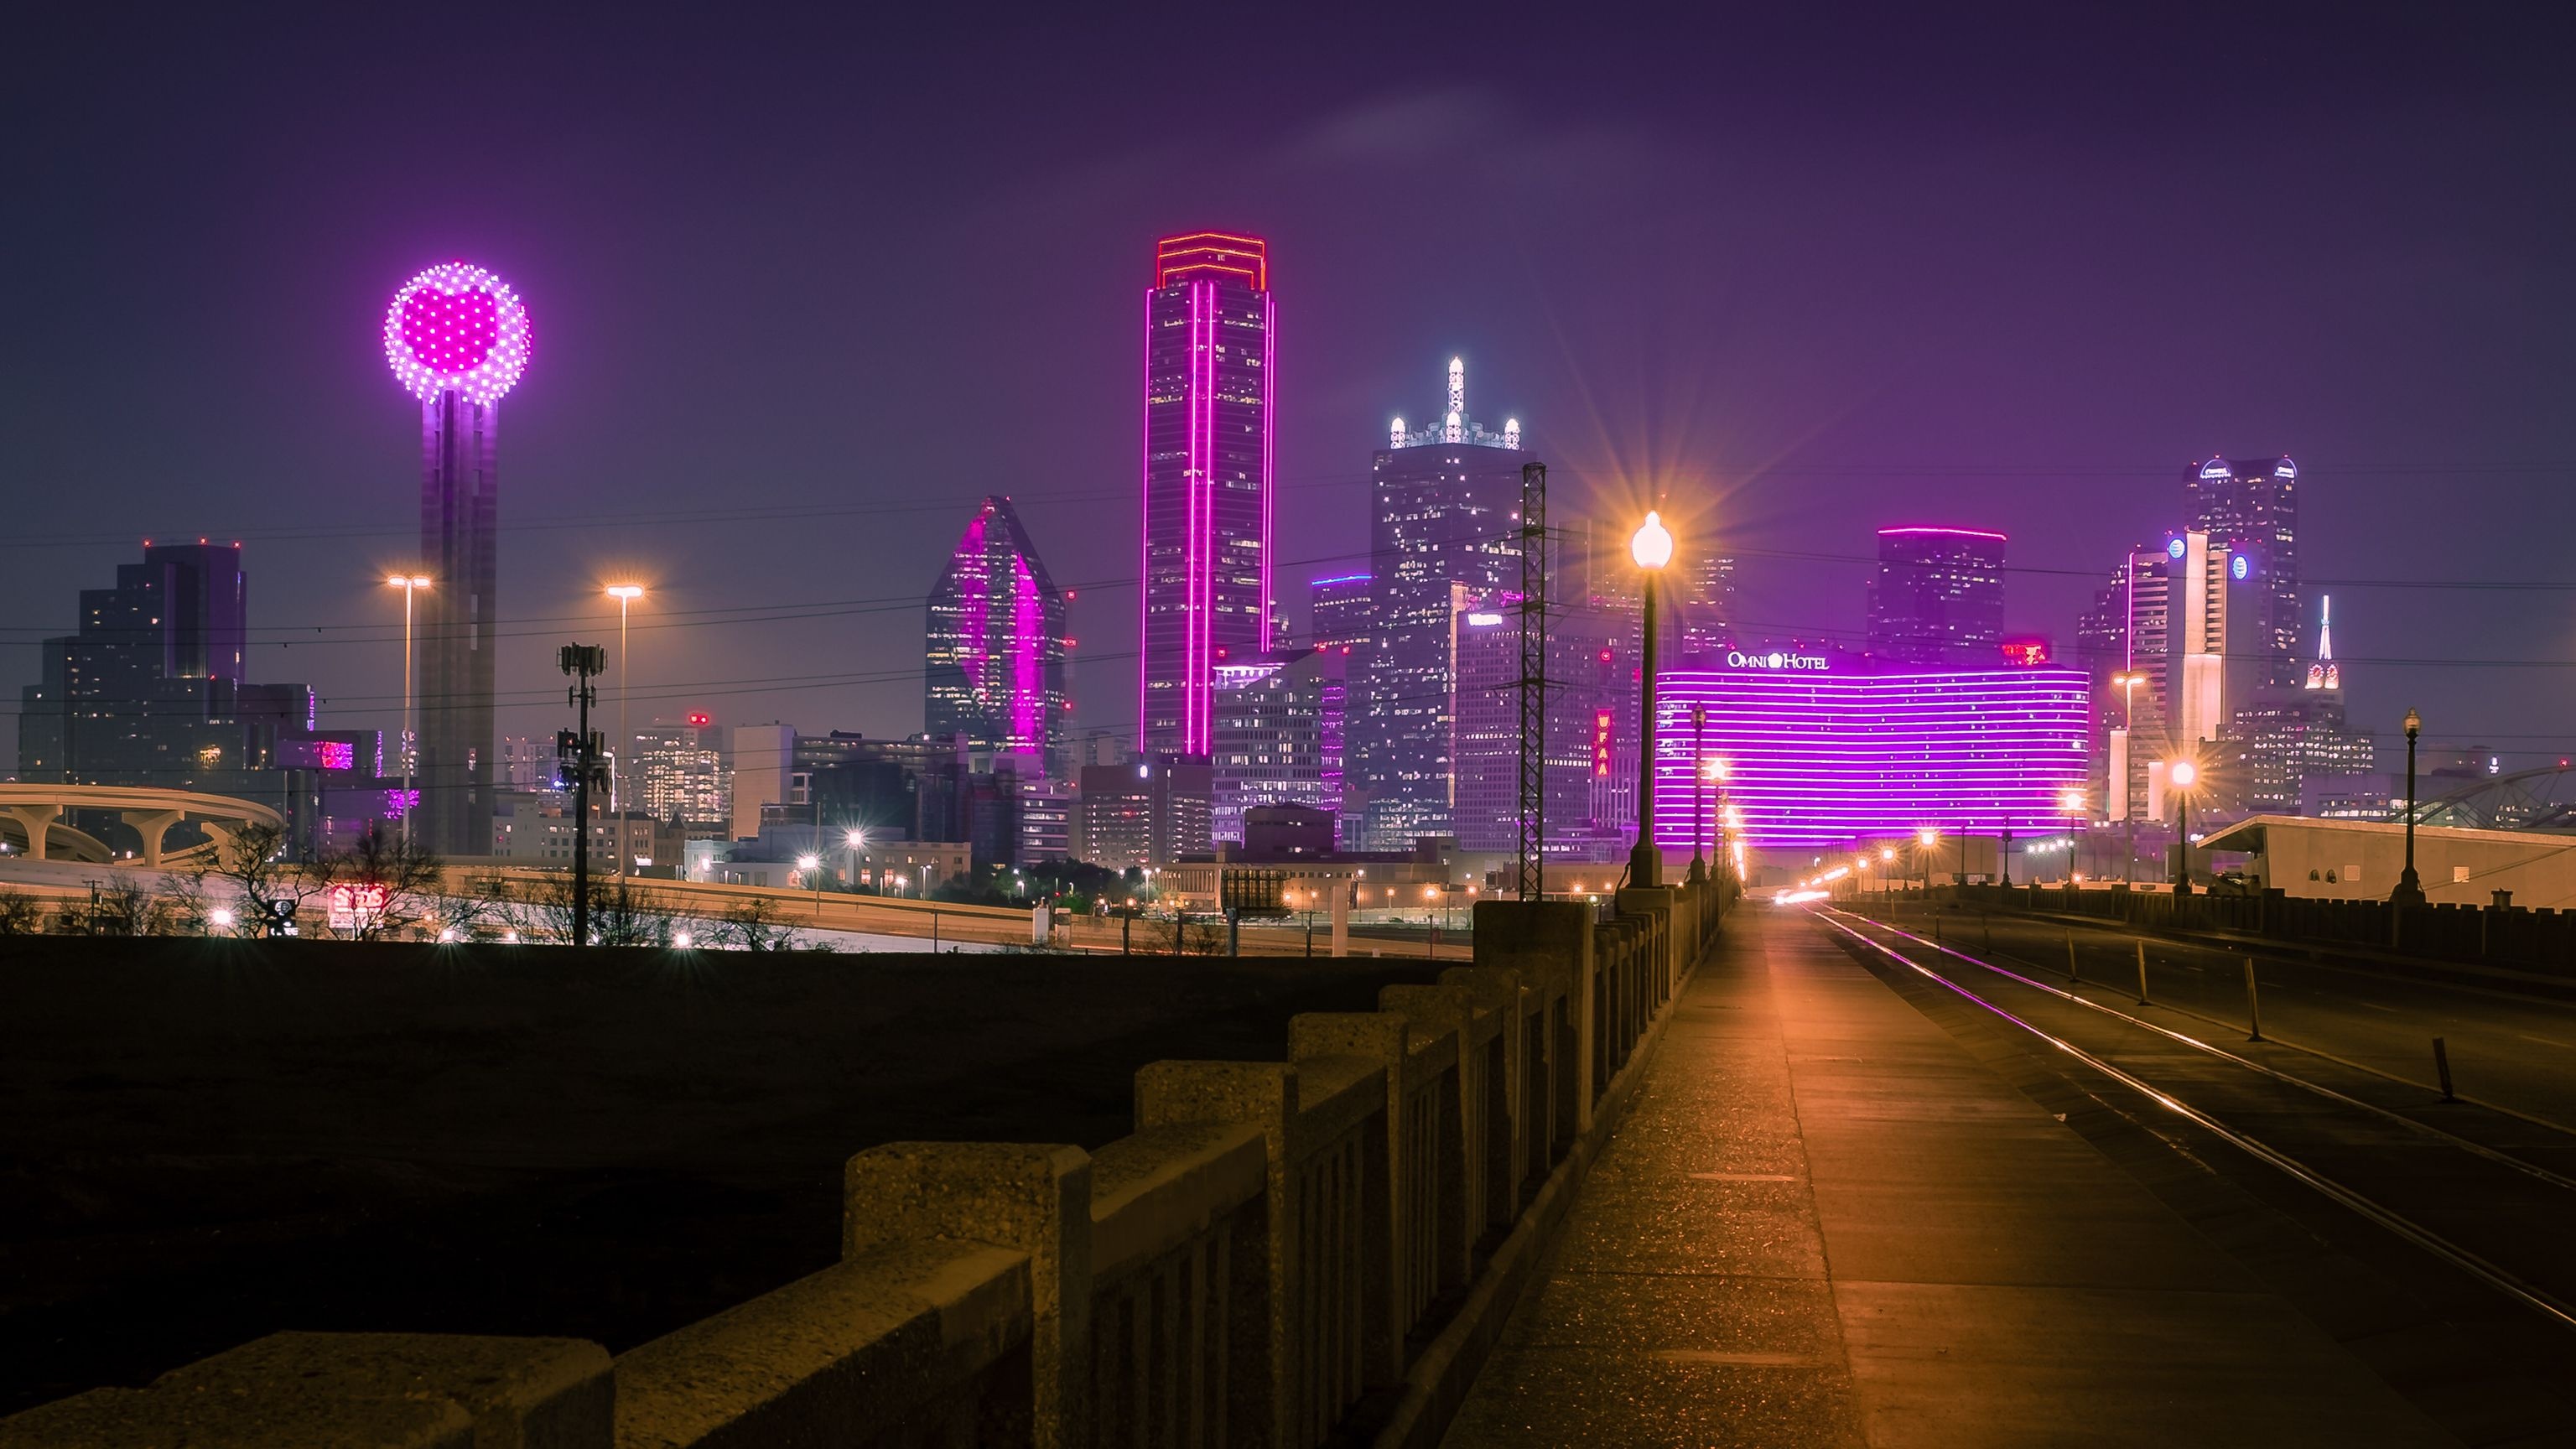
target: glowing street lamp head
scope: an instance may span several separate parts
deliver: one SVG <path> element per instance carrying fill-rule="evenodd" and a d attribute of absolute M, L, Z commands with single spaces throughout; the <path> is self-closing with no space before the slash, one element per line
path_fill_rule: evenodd
<path fill-rule="evenodd" d="M 1922 847 L 1929 848 L 1937 844 L 1939 839 L 1939 833 L 1936 829 L 1925 828 L 1918 831 L 1916 836 L 1917 842 Z"/>
<path fill-rule="evenodd" d="M 1645 569 L 1661 569 L 1670 562 L 1674 547 L 1674 537 L 1661 522 L 1659 513 L 1650 510 L 1644 522 L 1632 537 L 1632 558 L 1639 567 Z"/>
<path fill-rule="evenodd" d="M 2196 782 L 2198 773 L 2197 767 L 2192 761 L 2184 760 L 2175 763 L 2171 768 L 2169 776 L 2172 785 L 2179 789 L 2189 790 Z"/>
<path fill-rule="evenodd" d="M 2062 809 L 2069 813 L 2079 812 L 2084 808 L 2085 798 L 2081 791 L 2069 790 L 2061 794 L 2059 802 Z"/>
<path fill-rule="evenodd" d="M 432 580 L 424 575 L 389 574 L 384 581 L 388 587 L 411 589 L 430 588 Z"/>
<path fill-rule="evenodd" d="M 491 272 L 464 262 L 450 262 L 422 271 L 395 294 L 385 319 L 383 336 L 388 362 L 402 385 L 422 401 L 453 390 L 475 404 L 492 404 L 514 387 L 526 364 L 532 341 L 526 309 L 514 292 Z"/>
<path fill-rule="evenodd" d="M 605 596 L 624 601 L 630 601 L 642 597 L 645 591 L 641 586 L 626 584 L 609 586 L 604 590 Z"/>

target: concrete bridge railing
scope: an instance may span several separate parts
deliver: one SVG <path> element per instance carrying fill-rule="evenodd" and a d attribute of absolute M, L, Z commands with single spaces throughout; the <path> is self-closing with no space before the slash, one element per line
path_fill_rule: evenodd
<path fill-rule="evenodd" d="M 906 1446 L 1317 1445 L 1336 1432 L 1398 1443 L 1435 1439 L 1635 1077 L 1623 1070 L 1648 1040 L 1727 903 L 1713 887 L 1624 892 L 1610 922 L 1575 904 L 1480 903 L 1476 964 L 1446 969 L 1436 985 L 1387 987 L 1376 1011 L 1293 1017 L 1281 1062 L 1158 1061 L 1137 1073 L 1134 1132 L 1093 1152 L 1047 1144 L 895 1143 L 864 1150 L 846 1164 L 842 1259 L 833 1266 L 615 1357 L 581 1341 L 419 1335 L 279 1334 L 165 1376 L 147 1388 L 95 1390 L 0 1422 L 0 1446 L 160 1442 L 187 1431 L 213 1442 L 650 1449 L 817 1444 Z"/>

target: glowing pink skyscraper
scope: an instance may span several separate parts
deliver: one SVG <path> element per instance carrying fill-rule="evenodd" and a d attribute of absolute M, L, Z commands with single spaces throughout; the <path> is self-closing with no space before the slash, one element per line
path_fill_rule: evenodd
<path fill-rule="evenodd" d="M 497 403 L 519 380 L 532 339 L 526 309 L 509 286 L 482 268 L 454 261 L 422 271 L 397 292 L 384 319 L 383 342 L 397 379 L 420 401 L 422 426 L 421 567 L 433 582 L 417 596 L 418 802 L 414 842 L 447 856 L 492 853 L 495 622 L 497 617 Z"/>
<path fill-rule="evenodd" d="M 1157 244 L 1154 282 L 1146 294 L 1139 754 L 1205 755 L 1211 747 L 1215 667 L 1229 657 L 1245 659 L 1269 650 L 1273 625 L 1272 548 L 1275 388 L 1275 308 L 1268 286 L 1265 241 L 1215 231 L 1165 238 Z"/>
<path fill-rule="evenodd" d="M 972 748 L 1039 758 L 1048 778 L 1062 778 L 1068 766 L 1065 747 L 1071 708 L 1065 685 L 1065 605 L 1007 496 L 985 497 L 926 600 L 925 726 L 932 740 L 944 743 L 963 733 Z"/>

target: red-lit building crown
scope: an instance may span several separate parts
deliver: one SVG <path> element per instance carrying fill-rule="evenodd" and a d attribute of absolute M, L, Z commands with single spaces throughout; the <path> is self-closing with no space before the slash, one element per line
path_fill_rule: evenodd
<path fill-rule="evenodd" d="M 1221 232 L 1205 231 L 1161 239 L 1157 244 L 1155 287 L 1163 287 L 1178 279 L 1203 275 L 1238 280 L 1255 291 L 1267 291 L 1266 240 Z"/>

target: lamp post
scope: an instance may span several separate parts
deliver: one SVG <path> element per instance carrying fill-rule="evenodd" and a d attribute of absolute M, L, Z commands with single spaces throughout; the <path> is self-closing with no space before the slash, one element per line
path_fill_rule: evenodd
<path fill-rule="evenodd" d="M 1706 820 L 1706 797 L 1708 785 L 1708 768 L 1705 758 L 1705 705 L 1695 702 L 1690 709 L 1693 731 L 1693 807 L 1692 836 L 1693 854 L 1688 874 L 1689 883 L 1695 886 L 1704 883 L 1707 874 L 1703 851 L 1703 843 Z"/>
<path fill-rule="evenodd" d="M 2133 884 L 2134 846 L 2134 823 L 2138 804 L 2130 797 L 2127 749 L 2135 749 L 2134 718 L 2134 690 L 2146 677 L 2133 670 L 2114 675 L 2111 682 L 2123 687 L 2124 696 L 2122 733 L 2127 742 L 2122 754 L 2123 777 L 2119 783 L 2119 797 L 2122 801 L 2123 857 L 2121 880 L 2124 885 Z M 2106 792 L 2109 783 L 2106 776 Z"/>
<path fill-rule="evenodd" d="M 864 847 L 864 829 L 850 829 L 845 834 L 845 844 L 850 853 L 850 877 L 851 884 L 854 890 L 859 880 L 859 853 Z"/>
<path fill-rule="evenodd" d="M 2068 817 L 2067 864 L 2069 883 L 2073 882 L 2076 862 L 2075 847 L 2076 834 L 2085 805 L 2085 796 L 2081 790 L 2069 789 L 2061 794 L 2059 802 Z"/>
<path fill-rule="evenodd" d="M 2390 897 L 2392 905 L 2419 906 L 2427 903 L 2415 866 L 2416 798 L 2416 751 L 2422 721 L 2417 711 L 2410 707 L 2403 721 L 2407 744 L 2407 810 L 2405 822 L 2405 862 L 2400 881 Z"/>
<path fill-rule="evenodd" d="M 403 841 L 408 847 L 411 837 L 411 800 L 413 765 L 413 642 L 414 596 L 417 590 L 431 586 L 432 579 L 423 575 L 390 575 L 384 580 L 387 586 L 403 589 L 405 600 L 404 621 L 403 702 L 398 734 L 398 752 L 401 758 L 403 783 Z"/>
<path fill-rule="evenodd" d="M 1939 841 L 1939 832 L 1932 828 L 1925 828 L 1918 831 L 1916 838 L 1922 863 L 1924 888 L 1927 906 L 1932 885 L 1932 864 Z"/>
<path fill-rule="evenodd" d="M 2190 793 L 2197 780 L 2198 768 L 2192 761 L 2182 760 L 2172 766 L 2169 778 L 2176 794 L 2177 824 L 2176 849 L 2173 870 L 2175 894 L 2190 894 L 2188 812 Z"/>
<path fill-rule="evenodd" d="M 1638 835 L 1629 866 L 1630 885 L 1647 888 L 1660 886 L 1660 858 L 1653 839 L 1653 786 L 1655 743 L 1655 684 L 1657 644 L 1656 600 L 1658 575 L 1672 557 L 1675 539 L 1652 510 L 1630 540 L 1632 556 L 1642 575 L 1640 778 L 1637 807 Z"/>
<path fill-rule="evenodd" d="M 821 858 L 819 854 L 800 855 L 797 859 L 797 867 L 806 873 L 816 898 L 816 919 L 819 925 L 822 889 L 821 876 Z"/>
<path fill-rule="evenodd" d="M 616 584 L 605 587 L 605 595 L 617 600 L 620 606 L 619 695 L 619 736 L 613 756 L 610 808 L 617 821 L 615 835 L 618 842 L 617 874 L 622 876 L 627 868 L 629 845 L 626 838 L 624 816 L 626 801 L 621 782 L 632 750 L 632 737 L 628 730 L 627 704 L 629 689 L 628 615 L 631 603 L 646 592 L 640 585 Z"/>

